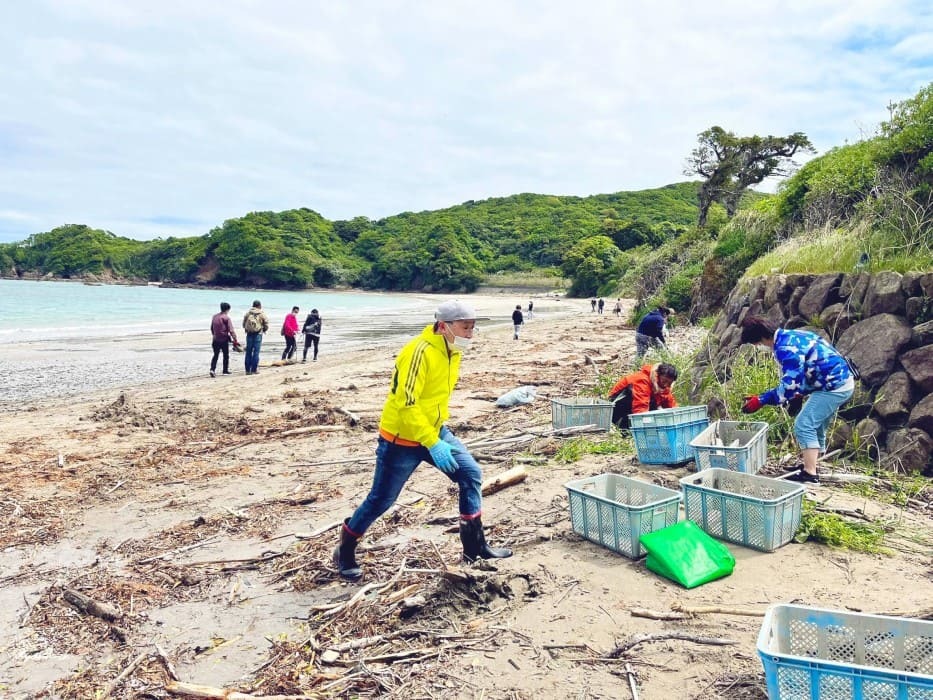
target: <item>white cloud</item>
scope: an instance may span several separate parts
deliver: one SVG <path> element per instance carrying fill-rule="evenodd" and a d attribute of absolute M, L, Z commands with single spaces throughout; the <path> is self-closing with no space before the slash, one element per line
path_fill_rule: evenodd
<path fill-rule="evenodd" d="M 461 0 L 439 3 L 394 2 L 164 1 L 157 5 L 106 0 L 18 3 L 0 30 L 0 159 L 0 210 L 20 212 L 25 218 L 0 217 L 0 240 L 15 240 L 69 221 L 137 237 L 202 234 L 225 219 L 256 209 L 313 208 L 329 218 L 374 217 L 520 192 L 582 195 L 659 186 L 684 179 L 681 170 L 699 132 L 716 123 L 739 134 L 806 132 L 821 150 L 868 135 L 887 114 L 886 104 L 908 98 L 930 80 L 933 11 L 923 2 L 874 0 L 748 3 L 729 0 L 702 6 L 675 0 L 651 3 Z"/>

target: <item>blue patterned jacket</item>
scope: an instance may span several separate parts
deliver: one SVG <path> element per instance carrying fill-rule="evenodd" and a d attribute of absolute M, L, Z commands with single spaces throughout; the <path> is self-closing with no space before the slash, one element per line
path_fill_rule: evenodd
<path fill-rule="evenodd" d="M 852 375 L 844 357 L 837 352 L 835 348 L 817 334 L 807 331 L 778 329 L 775 334 L 773 352 L 781 368 L 780 384 L 759 396 L 760 401 L 766 405 L 779 405 L 798 395 L 811 393 L 817 391 L 832 391 L 843 385 Z"/>

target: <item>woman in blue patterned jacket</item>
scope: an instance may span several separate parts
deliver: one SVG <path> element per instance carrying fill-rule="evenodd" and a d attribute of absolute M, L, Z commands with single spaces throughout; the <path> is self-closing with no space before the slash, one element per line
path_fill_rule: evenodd
<path fill-rule="evenodd" d="M 803 457 L 802 470 L 788 478 L 805 483 L 819 483 L 817 461 L 820 453 L 826 451 L 826 431 L 839 407 L 851 397 L 854 391 L 854 378 L 846 359 L 829 343 L 815 333 L 801 330 L 787 330 L 779 328 L 769 319 L 751 316 L 742 321 L 741 342 L 770 348 L 781 368 L 780 385 L 759 395 L 746 397 L 742 409 L 743 413 L 754 413 L 765 405 L 783 405 L 802 401 L 805 396 L 810 397 L 795 419 L 794 432 Z"/>

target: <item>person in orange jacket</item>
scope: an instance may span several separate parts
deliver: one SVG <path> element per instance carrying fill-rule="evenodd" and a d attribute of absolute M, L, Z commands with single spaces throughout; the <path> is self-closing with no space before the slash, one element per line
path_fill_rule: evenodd
<path fill-rule="evenodd" d="M 677 402 L 670 390 L 678 375 L 676 367 L 667 363 L 659 363 L 653 365 L 647 364 L 637 371 L 621 378 L 612 388 L 609 393 L 609 400 L 614 402 L 612 421 L 618 428 L 626 429 L 630 427 L 629 415 L 663 408 L 677 408 Z"/>

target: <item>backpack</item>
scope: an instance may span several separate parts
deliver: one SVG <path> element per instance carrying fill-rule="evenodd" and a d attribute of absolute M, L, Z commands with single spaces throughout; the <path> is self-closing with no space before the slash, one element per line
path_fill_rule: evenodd
<path fill-rule="evenodd" d="M 249 334 L 262 332 L 262 323 L 259 314 L 248 313 L 244 322 L 244 329 Z"/>

